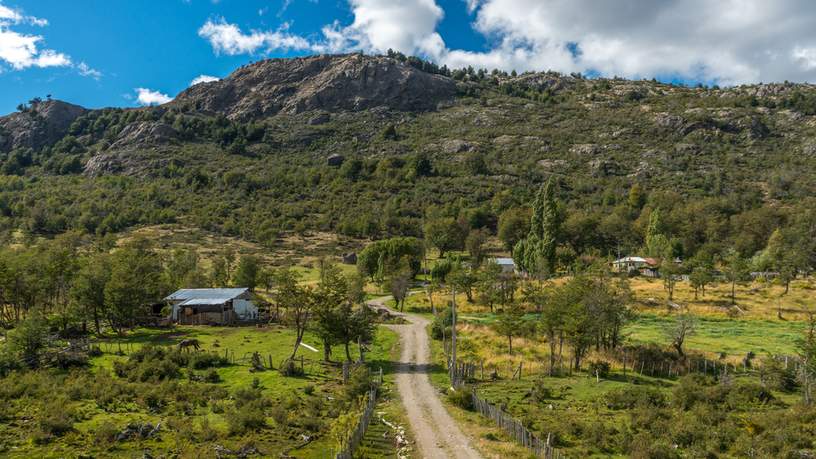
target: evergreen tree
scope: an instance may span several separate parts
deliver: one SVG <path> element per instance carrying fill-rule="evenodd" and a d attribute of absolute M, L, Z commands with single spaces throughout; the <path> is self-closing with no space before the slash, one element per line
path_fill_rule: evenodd
<path fill-rule="evenodd" d="M 524 271 L 540 275 L 549 276 L 555 272 L 556 264 L 556 254 L 557 240 L 561 223 L 556 201 L 553 180 L 549 179 L 539 190 L 536 197 L 531 218 L 530 231 L 527 237 L 516 244 L 513 251 L 513 257 L 517 265 Z"/>

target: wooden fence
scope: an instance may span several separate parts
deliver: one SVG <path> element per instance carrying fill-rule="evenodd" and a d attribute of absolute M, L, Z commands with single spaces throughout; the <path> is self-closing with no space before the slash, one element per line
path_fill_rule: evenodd
<path fill-rule="evenodd" d="M 342 443 L 343 447 L 341 451 L 334 455 L 335 459 L 351 459 L 354 452 L 364 437 L 374 412 L 377 402 L 378 390 L 383 382 L 383 372 L 381 367 L 378 374 L 372 381 L 373 385 L 368 394 L 364 410 L 357 424 L 353 430 L 349 432 L 348 436 Z"/>
<path fill-rule="evenodd" d="M 497 426 L 503 430 L 521 445 L 528 449 L 537 457 L 548 459 L 559 459 L 564 457 L 559 451 L 550 445 L 550 435 L 545 442 L 528 429 L 518 420 L 498 407 L 479 397 L 475 389 L 470 388 L 474 410 L 494 421 Z M 474 363 L 457 362 L 453 371 L 451 371 L 453 387 L 459 390 L 468 390 L 464 383 L 476 379 L 477 367 Z M 482 374 L 485 366 L 481 365 Z M 448 361 L 449 366 L 453 363 Z"/>
<path fill-rule="evenodd" d="M 528 429 L 522 425 L 522 423 L 505 412 L 498 407 L 479 397 L 474 389 L 472 395 L 474 410 L 486 417 L 494 421 L 496 425 L 503 430 L 517 442 L 532 452 L 536 457 L 540 457 L 548 459 L 560 459 L 564 457 L 561 452 L 550 445 L 550 436 L 548 435 L 547 440 L 543 441 Z"/>
<path fill-rule="evenodd" d="M 377 403 L 377 387 L 373 387 L 368 393 L 365 407 L 357 425 L 350 433 L 347 438 L 343 443 L 343 449 L 335 455 L 335 459 L 352 459 L 354 452 L 364 437 L 373 414 Z"/>

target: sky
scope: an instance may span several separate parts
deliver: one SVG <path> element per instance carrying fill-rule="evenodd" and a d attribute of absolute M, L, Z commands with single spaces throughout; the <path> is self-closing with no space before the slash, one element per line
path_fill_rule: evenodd
<path fill-rule="evenodd" d="M 91 108 L 110 106 L 129 107 L 164 103 L 195 82 L 223 78 L 240 65 L 270 57 L 288 57 L 320 53 L 362 52 L 373 54 L 393 49 L 455 68 L 469 66 L 491 69 L 578 72 L 593 75 L 728 85 L 776 81 L 816 82 L 816 2 L 805 0 L 304 0 L 0 0 L 0 114 L 12 112 L 19 103 L 47 95 Z"/>

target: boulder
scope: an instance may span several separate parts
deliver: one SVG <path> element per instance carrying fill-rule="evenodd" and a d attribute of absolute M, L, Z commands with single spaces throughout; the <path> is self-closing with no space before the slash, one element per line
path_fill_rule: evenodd
<path fill-rule="evenodd" d="M 330 166 L 334 167 L 338 167 L 342 165 L 345 159 L 344 156 L 337 154 L 331 154 L 327 159 L 327 164 Z"/>

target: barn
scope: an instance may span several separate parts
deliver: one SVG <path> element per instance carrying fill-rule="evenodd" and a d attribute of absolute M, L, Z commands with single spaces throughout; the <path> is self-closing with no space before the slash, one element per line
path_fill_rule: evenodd
<path fill-rule="evenodd" d="M 223 325 L 258 320 L 259 316 L 258 306 L 254 302 L 250 290 L 246 288 L 203 288 L 201 289 L 181 289 L 166 297 L 165 301 L 172 306 L 172 320 L 177 323 L 187 325 L 202 325 L 206 324 Z"/>

